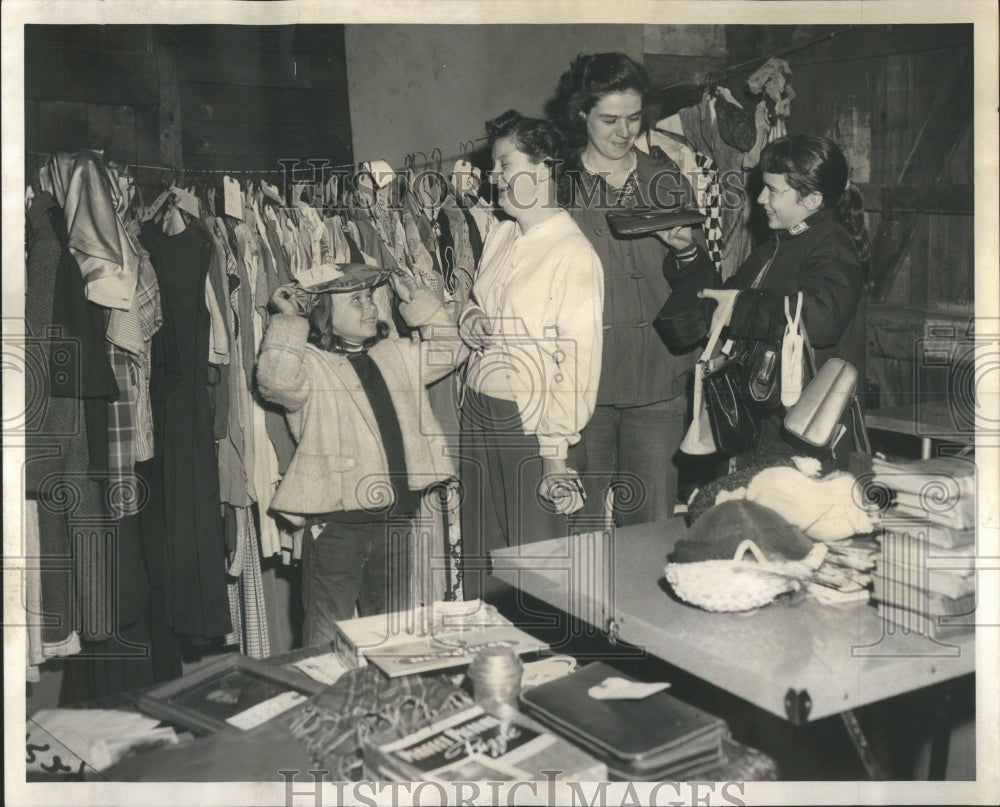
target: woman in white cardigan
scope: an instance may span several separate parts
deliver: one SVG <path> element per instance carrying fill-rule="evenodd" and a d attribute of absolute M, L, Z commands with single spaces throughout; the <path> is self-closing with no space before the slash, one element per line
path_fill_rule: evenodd
<path fill-rule="evenodd" d="M 492 181 L 497 185 L 500 207 L 508 219 L 494 226 L 486 240 L 471 299 L 460 316 L 461 338 L 474 350 L 467 367 L 465 396 L 461 411 L 461 477 L 464 493 L 462 512 L 465 596 L 476 596 L 490 587 L 485 576 L 491 550 L 568 534 L 567 515 L 582 506 L 582 485 L 569 457 L 594 409 L 601 367 L 603 291 L 603 272 L 599 257 L 571 217 L 556 202 L 554 163 L 562 151 L 561 137 L 550 123 L 509 112 L 487 123 L 493 158 Z"/>

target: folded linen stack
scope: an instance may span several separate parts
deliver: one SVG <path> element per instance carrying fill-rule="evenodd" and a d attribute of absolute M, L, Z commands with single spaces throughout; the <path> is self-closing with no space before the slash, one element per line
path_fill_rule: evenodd
<path fill-rule="evenodd" d="M 956 637 L 973 631 L 975 603 L 975 466 L 971 460 L 953 456 L 918 461 L 893 462 L 877 459 L 873 461 L 874 481 L 891 492 L 893 498 L 884 518 L 884 530 L 880 537 L 881 551 L 873 578 L 873 598 L 881 615 L 894 625 L 938 640 Z"/>

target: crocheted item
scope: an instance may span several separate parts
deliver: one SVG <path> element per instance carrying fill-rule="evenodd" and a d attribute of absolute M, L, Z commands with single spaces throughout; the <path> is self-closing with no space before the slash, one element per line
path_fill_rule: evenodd
<path fill-rule="evenodd" d="M 800 590 L 821 564 L 828 550 L 824 544 L 817 544 L 803 561 L 768 561 L 753 541 L 745 540 L 738 547 L 733 560 L 712 560 L 693 563 L 669 563 L 664 568 L 665 576 L 678 598 L 712 612 L 730 612 L 750 610 L 766 605 L 782 594 Z M 743 557 L 749 550 L 757 561 L 744 561 Z"/>
<path fill-rule="evenodd" d="M 373 665 L 347 672 L 334 684 L 316 696 L 298 712 L 289 727 L 294 736 L 304 744 L 316 764 L 330 771 L 334 779 L 342 781 L 359 781 L 363 775 L 362 742 L 373 734 L 384 732 L 383 737 L 402 737 L 421 725 L 451 710 L 471 705 L 473 701 L 467 693 L 454 687 L 445 676 L 410 676 L 388 679 Z"/>

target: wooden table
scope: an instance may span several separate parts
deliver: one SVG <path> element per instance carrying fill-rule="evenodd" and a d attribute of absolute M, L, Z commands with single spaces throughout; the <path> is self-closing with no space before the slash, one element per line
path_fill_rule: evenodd
<path fill-rule="evenodd" d="M 971 444 L 975 438 L 972 430 L 961 431 L 959 415 L 948 401 L 935 401 L 909 404 L 890 408 L 868 410 L 865 414 L 865 424 L 868 429 L 888 431 L 921 438 L 921 458 L 927 459 L 932 456 L 932 440 L 940 440 Z"/>
<path fill-rule="evenodd" d="M 869 603 L 823 605 L 809 597 L 790 604 L 776 603 L 749 613 L 710 613 L 676 600 L 664 579 L 663 566 L 676 541 L 687 531 L 682 519 L 653 523 L 523 545 L 493 552 L 493 574 L 497 578 L 620 639 L 636 646 L 795 725 L 839 713 L 864 759 L 863 742 L 851 709 L 974 672 L 974 636 L 968 633 L 942 644 L 884 623 Z"/>

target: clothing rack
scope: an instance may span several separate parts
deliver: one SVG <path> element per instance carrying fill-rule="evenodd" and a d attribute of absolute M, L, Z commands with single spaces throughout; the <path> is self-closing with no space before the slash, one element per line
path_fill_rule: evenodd
<path fill-rule="evenodd" d="M 207 175 L 253 176 L 279 174 L 289 174 L 292 179 L 297 171 L 307 172 L 314 177 L 317 169 L 321 171 L 331 171 L 337 169 L 357 169 L 368 160 L 349 163 L 327 164 L 318 167 L 308 163 L 302 167 L 287 168 L 283 167 L 263 169 L 216 169 L 196 168 L 188 169 L 162 165 L 128 164 L 122 167 L 154 171 L 172 172 L 176 174 Z M 434 159 L 433 154 L 441 155 L 441 149 L 437 147 L 430 150 L 430 158 L 425 151 L 415 151 L 404 155 L 388 158 L 380 157 L 371 159 L 380 159 L 391 164 L 396 163 L 412 168 L 418 155 L 425 157 L 423 165 L 461 159 L 468 160 L 475 150 L 476 144 L 487 141 L 486 136 L 477 138 L 464 140 L 459 143 L 459 152 L 446 157 L 440 156 Z M 51 154 L 29 151 L 25 154 L 45 160 L 51 157 Z"/>

